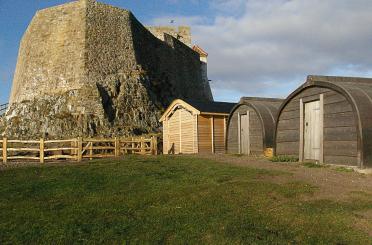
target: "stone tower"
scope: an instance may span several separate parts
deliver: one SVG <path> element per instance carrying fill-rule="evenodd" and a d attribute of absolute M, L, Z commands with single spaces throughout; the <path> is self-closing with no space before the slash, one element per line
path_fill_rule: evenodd
<path fill-rule="evenodd" d="M 191 36 L 191 32 L 190 27 L 186 26 L 179 26 L 178 28 L 170 26 L 148 26 L 147 28 L 154 36 L 163 41 L 165 40 L 165 38 L 164 34 L 166 34 L 170 35 L 179 40 L 188 46 L 191 47 L 192 43 Z"/>
<path fill-rule="evenodd" d="M 160 40 L 153 35 L 128 11 L 90 0 L 81 0 L 38 11 L 28 27 L 22 39 L 10 99 L 10 107 L 6 116 L 6 129 L 4 134 L 10 137 L 22 138 L 44 136 L 52 138 L 59 138 L 75 136 L 99 136 L 126 135 L 154 132 L 159 128 L 158 120 L 162 111 L 175 98 L 203 100 L 213 100 L 209 86 L 206 88 L 202 75 L 199 54 L 173 36 L 164 33 L 164 41 Z"/>

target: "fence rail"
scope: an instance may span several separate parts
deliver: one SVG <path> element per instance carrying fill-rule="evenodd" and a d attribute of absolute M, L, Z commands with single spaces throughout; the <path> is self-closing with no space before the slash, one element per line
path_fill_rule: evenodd
<path fill-rule="evenodd" d="M 4 164 L 11 160 L 36 160 L 42 163 L 48 160 L 75 160 L 79 162 L 86 158 L 90 159 L 99 158 L 117 157 L 121 155 L 128 154 L 157 155 L 158 151 L 157 145 L 158 141 L 156 136 L 152 136 L 151 138 L 139 137 L 141 138 L 124 138 L 102 139 L 89 139 L 77 138 L 66 140 L 46 140 L 42 139 L 38 140 L 10 140 L 6 138 L 0 139 L 0 159 Z"/>
<path fill-rule="evenodd" d="M 0 115 L 1 117 L 4 113 L 5 115 L 5 113 L 8 108 L 8 104 L 1 104 L 0 107 Z"/>

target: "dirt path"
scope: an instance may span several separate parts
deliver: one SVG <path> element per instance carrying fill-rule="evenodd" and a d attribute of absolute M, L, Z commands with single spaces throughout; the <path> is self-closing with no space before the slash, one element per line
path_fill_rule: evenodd
<path fill-rule="evenodd" d="M 282 171 L 290 173 L 289 175 L 279 175 L 273 177 L 269 180 L 275 183 L 285 183 L 297 181 L 301 181 L 319 188 L 311 197 L 304 197 L 303 201 L 324 199 L 339 202 L 346 202 L 350 203 L 359 202 L 359 200 L 365 200 L 370 204 L 372 201 L 372 174 L 365 174 L 352 171 L 340 172 L 340 166 L 328 166 L 320 168 L 311 168 L 298 163 L 275 163 L 263 158 L 243 156 L 225 155 L 197 155 L 198 158 L 210 159 L 218 162 L 227 163 L 240 166 L 244 166 L 261 169 Z M 372 237 L 372 209 L 367 208 L 360 212 L 354 212 L 355 218 L 353 226 L 366 232 Z M 345 170 L 343 167 L 341 170 Z"/>
<path fill-rule="evenodd" d="M 278 182 L 283 182 L 303 181 L 312 185 L 319 187 L 319 189 L 312 198 L 339 200 L 344 200 L 349 198 L 353 195 L 360 193 L 366 194 L 372 196 L 372 175 L 363 174 L 356 172 L 340 172 L 340 168 L 337 166 L 329 166 L 321 168 L 310 168 L 298 163 L 274 163 L 262 158 L 244 156 L 224 155 L 198 155 L 198 157 L 206 158 L 220 162 L 228 163 L 241 166 L 245 166 L 263 169 L 291 172 L 291 176 L 277 176 L 272 180 Z"/>

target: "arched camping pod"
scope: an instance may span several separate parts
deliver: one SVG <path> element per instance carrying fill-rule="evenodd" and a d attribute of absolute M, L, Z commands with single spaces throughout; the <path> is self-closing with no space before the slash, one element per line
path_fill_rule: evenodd
<path fill-rule="evenodd" d="M 288 97 L 280 108 L 277 121 L 276 136 L 276 144 L 275 149 L 276 155 L 289 155 L 298 157 L 300 161 L 314 160 L 319 162 L 352 165 L 362 168 L 367 167 L 372 167 L 372 79 L 365 78 L 318 76 L 308 76 L 307 81 L 290 95 Z"/>
<path fill-rule="evenodd" d="M 282 99 L 266 98 L 243 97 L 238 104 L 234 107 L 229 116 L 227 130 L 227 153 L 252 154 L 262 155 L 266 148 L 272 148 L 274 143 L 275 122 L 278 110 L 283 101 Z"/>
<path fill-rule="evenodd" d="M 225 153 L 226 123 L 229 113 L 236 103 L 184 100 L 178 99 L 173 101 L 163 114 L 160 120 L 163 124 L 163 154 L 184 154 L 207 153 Z"/>

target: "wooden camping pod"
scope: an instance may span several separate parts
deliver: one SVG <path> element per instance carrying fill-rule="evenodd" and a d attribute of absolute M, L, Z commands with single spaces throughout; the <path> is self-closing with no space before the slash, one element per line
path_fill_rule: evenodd
<path fill-rule="evenodd" d="M 243 97 L 237 105 L 231 111 L 228 121 L 226 143 L 228 153 L 247 154 L 262 155 L 267 148 L 273 148 L 275 125 L 275 121 L 278 110 L 283 101 L 282 99 L 268 98 Z"/>
<path fill-rule="evenodd" d="M 184 100 L 176 99 L 178 100 L 173 101 L 166 111 L 164 113 L 160 120 L 163 124 L 163 154 L 185 154 L 208 153 L 225 153 L 226 123 L 229 113 L 235 104 L 233 103 Z"/>
<path fill-rule="evenodd" d="M 283 103 L 278 114 L 276 131 L 275 136 L 275 155 L 289 155 L 298 157 L 300 161 L 314 160 L 323 163 L 332 163 L 359 166 L 361 168 L 372 166 L 372 79 L 366 78 L 319 76 L 308 76 L 307 81 L 290 95 L 287 98 Z"/>

